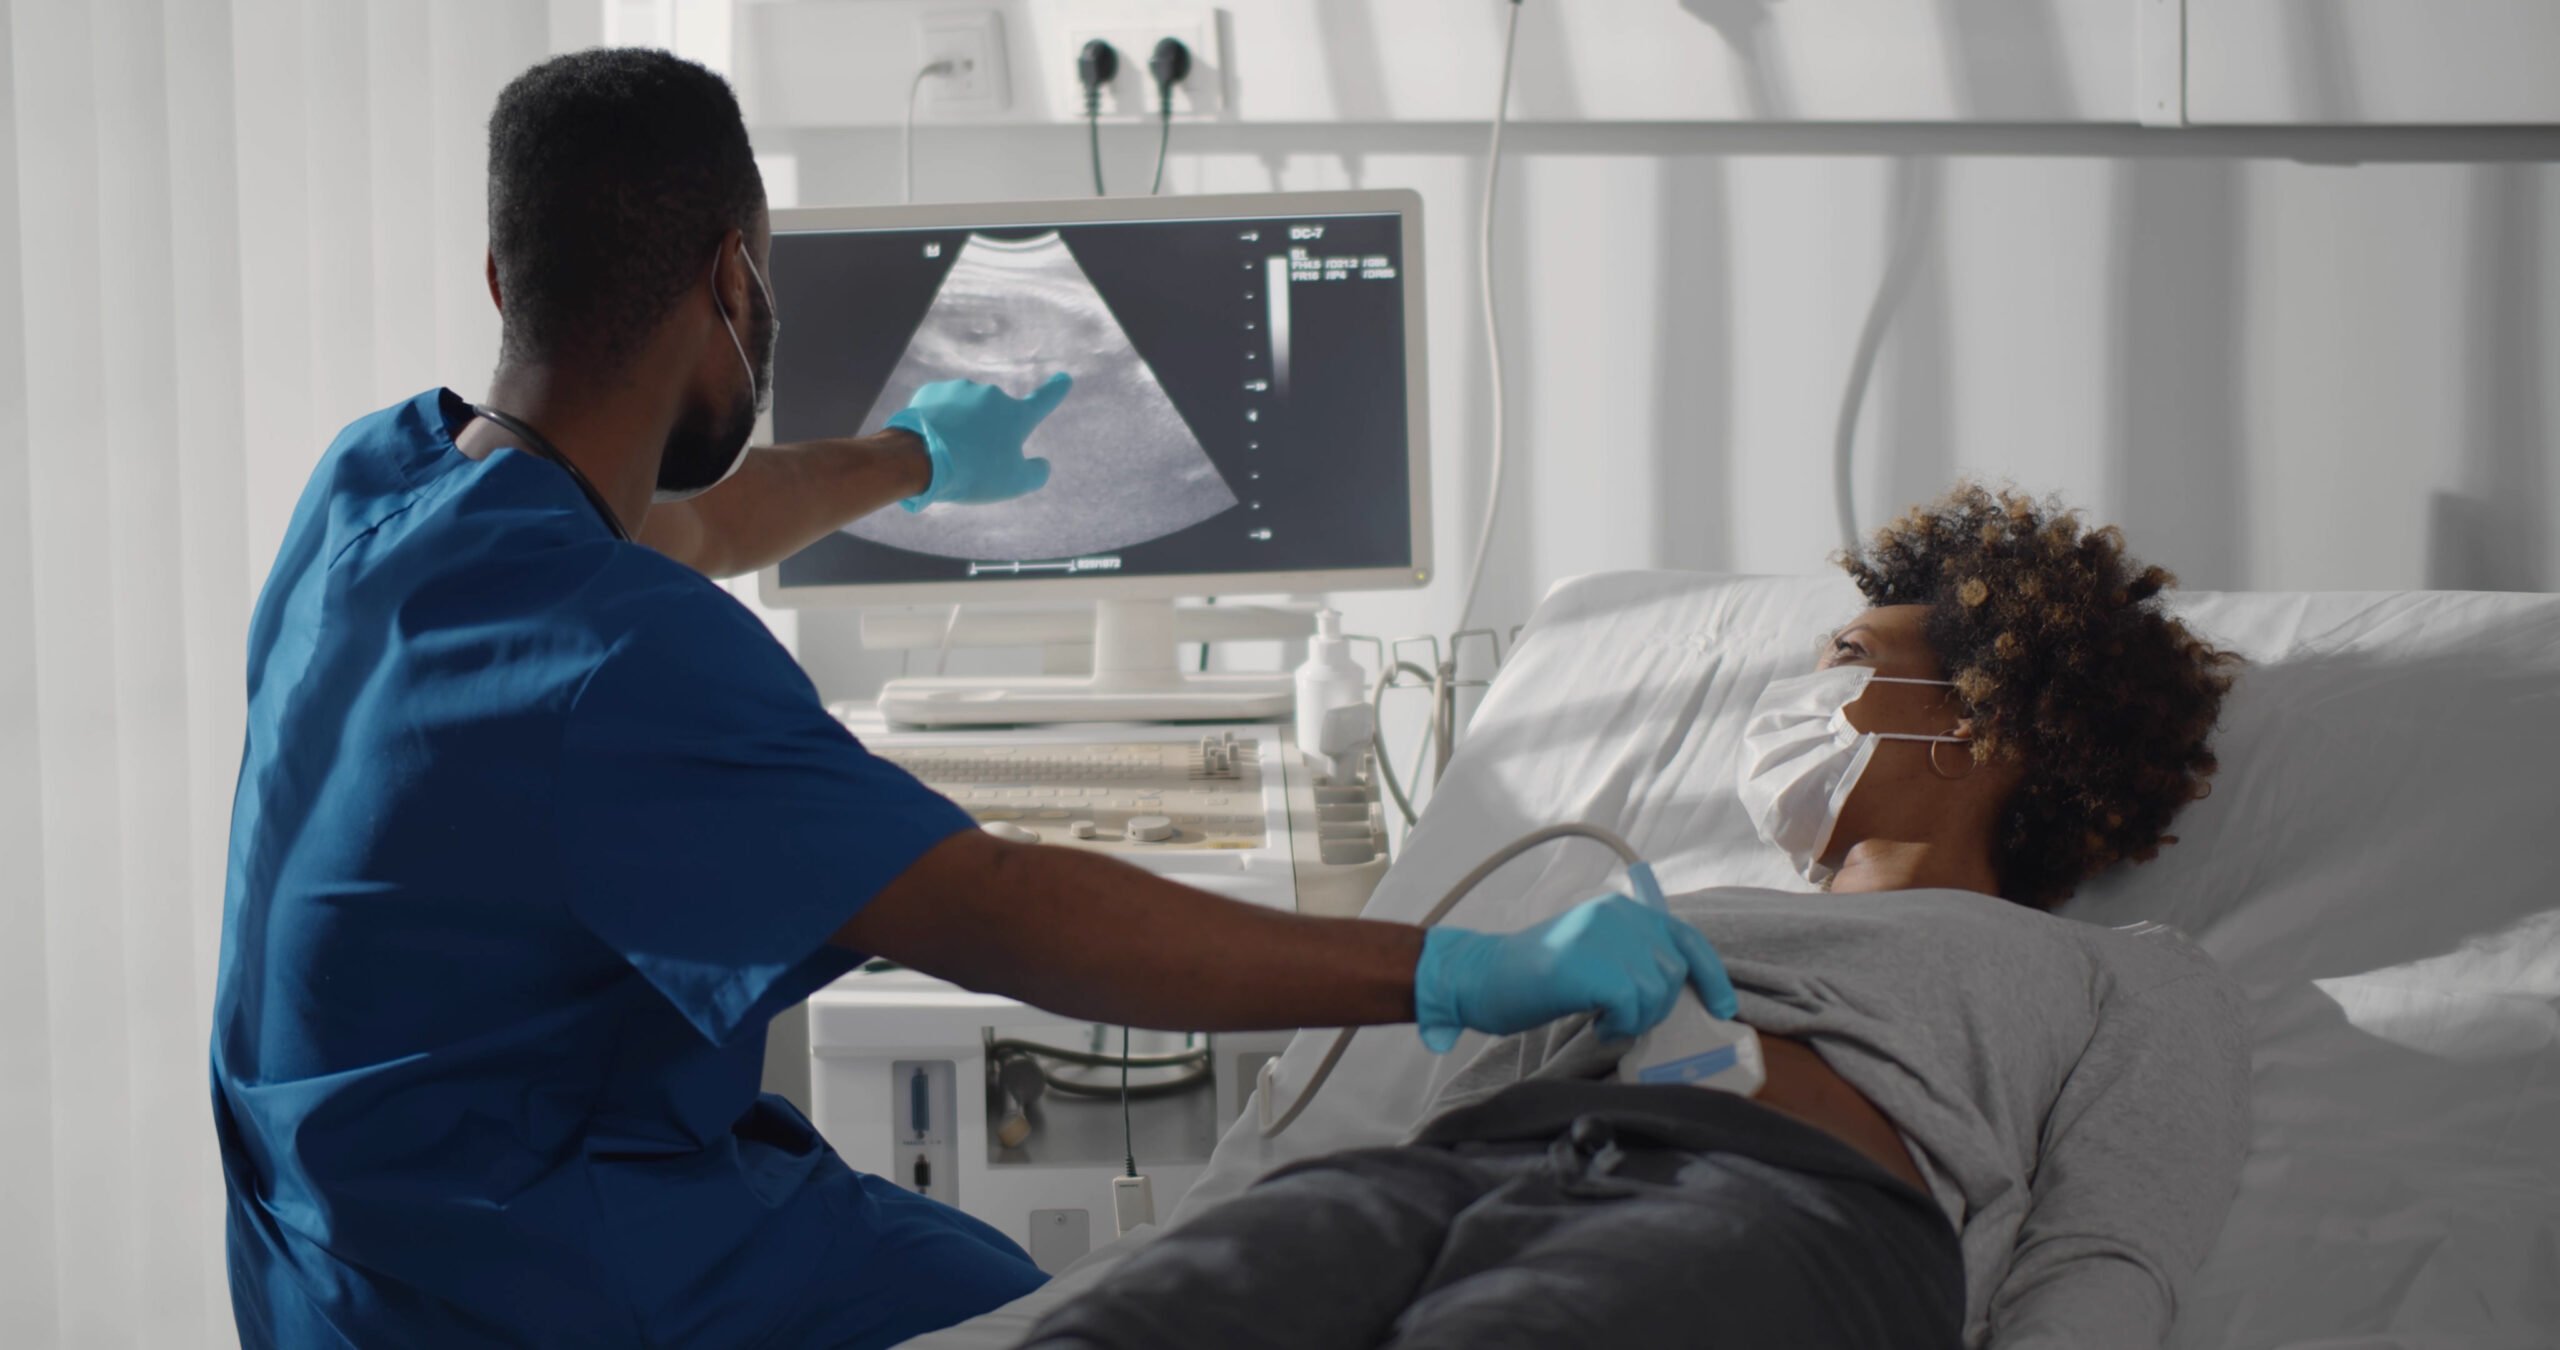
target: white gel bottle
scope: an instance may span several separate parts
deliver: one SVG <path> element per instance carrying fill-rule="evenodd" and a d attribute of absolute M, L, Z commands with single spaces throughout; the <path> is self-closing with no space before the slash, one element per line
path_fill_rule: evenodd
<path fill-rule="evenodd" d="M 1307 659 L 1295 672 L 1295 736 L 1301 752 L 1337 759 L 1357 746 L 1340 731 L 1346 726 L 1345 718 L 1333 718 L 1331 723 L 1337 730 L 1329 742 L 1327 735 L 1328 713 L 1343 707 L 1365 707 L 1368 695 L 1366 672 L 1351 658 L 1348 642 L 1342 637 L 1340 613 L 1328 608 L 1317 611 L 1317 633 L 1309 642 Z"/>

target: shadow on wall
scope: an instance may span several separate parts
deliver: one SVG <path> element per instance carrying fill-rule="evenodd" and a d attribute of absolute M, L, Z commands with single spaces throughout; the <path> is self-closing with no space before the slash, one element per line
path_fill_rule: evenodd
<path fill-rule="evenodd" d="M 2552 430 L 2547 421 L 2546 365 L 2540 305 L 2546 290 L 2546 224 L 2535 171 L 2525 165 L 2474 168 L 2466 309 L 2472 320 L 2465 371 L 2459 491 L 2437 491 L 2429 502 L 2427 584 L 2434 589 L 2537 591 L 2560 589 L 2560 573 L 2551 559 L 2550 490 Z"/>
<path fill-rule="evenodd" d="M 2246 227 L 2241 165 L 2229 160 L 2136 160 L 2114 167 L 2117 196 L 2112 243 L 2116 329 L 2108 469 L 2119 522 L 2147 556 L 2167 567 L 2189 588 L 2217 590 L 2245 587 L 2242 532 L 2247 506 L 2241 469 L 2246 289 L 2241 274 Z"/>
<path fill-rule="evenodd" d="M 1946 256 L 1945 161 L 1930 156 L 1896 160 L 1891 177 L 1891 220 L 1886 268 L 1901 268 L 1901 275 L 1882 284 L 1903 287 L 1885 336 L 1887 365 L 1884 388 L 1869 395 L 1860 445 L 1882 466 L 1884 496 L 1861 515 L 1862 533 L 1869 535 L 1913 505 L 1939 499 L 1957 479 L 1953 408 L 1955 335 Z"/>
<path fill-rule="evenodd" d="M 1663 158 L 1658 171 L 1661 206 L 1654 375 L 1655 423 L 1660 448 L 1654 504 L 1659 567 L 1721 572 L 1732 567 L 1731 507 L 1733 296 L 1726 162 L 1718 156 L 1676 156 Z"/>
<path fill-rule="evenodd" d="M 2346 37 L 2332 6 L 2296 3 L 2284 6 L 2284 25 L 2289 32 L 2290 75 L 2296 105 L 2305 108 L 2313 121 L 2353 121 L 2359 99 Z"/>
<path fill-rule="evenodd" d="M 1583 105 L 1572 78 L 1571 37 L 1559 4 L 1530 4 L 1520 16 L 1519 49 L 1514 69 L 1512 115 L 1523 120 L 1573 121 L 1583 117 Z"/>
<path fill-rule="evenodd" d="M 1969 117 L 2023 120 L 2044 119 L 2071 102 L 2063 78 L 2062 46 L 2051 15 L 2039 7 L 2021 7 L 2012 0 L 1938 0 L 1937 11 L 1951 68 L 1946 73 L 1958 107 Z M 1785 61 L 1770 41 L 1770 18 L 1778 0 L 1680 0 L 1682 9 L 1718 33 L 1739 59 L 1744 106 L 1751 117 L 1764 120 L 1794 120 L 1797 102 L 1788 84 Z"/>
<path fill-rule="evenodd" d="M 1783 63 L 1775 58 L 1766 43 L 1768 21 L 1774 0 L 1681 0 L 1681 8 L 1714 30 L 1731 47 L 1742 65 L 1744 105 L 1753 118 L 1765 120 L 1793 120 L 1796 103 L 1785 79 Z"/>
<path fill-rule="evenodd" d="M 1381 122 L 1390 117 L 1385 74 L 1371 6 L 1363 0 L 1317 0 L 1317 19 L 1323 54 L 1321 70 L 1338 117 L 1345 122 Z"/>
<path fill-rule="evenodd" d="M 2050 6 L 2017 4 L 2015 0 L 1939 0 L 1940 27 L 1947 33 L 1949 54 L 1956 66 L 1951 75 L 1958 106 L 1967 117 L 2021 121 L 2043 119 L 2073 103 L 2064 73 L 2068 67 Z"/>

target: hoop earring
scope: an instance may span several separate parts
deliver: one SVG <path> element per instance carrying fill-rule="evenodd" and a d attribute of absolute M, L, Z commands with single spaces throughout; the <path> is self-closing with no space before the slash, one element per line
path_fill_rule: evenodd
<path fill-rule="evenodd" d="M 1967 769 L 1964 775 L 1949 775 L 1940 768 L 1937 758 L 1940 746 L 1952 742 L 1942 741 L 1932 741 L 1929 746 L 1928 759 L 1933 774 L 1945 781 L 1958 782 L 1968 779 L 1979 765 L 1968 756 L 1966 760 Z"/>

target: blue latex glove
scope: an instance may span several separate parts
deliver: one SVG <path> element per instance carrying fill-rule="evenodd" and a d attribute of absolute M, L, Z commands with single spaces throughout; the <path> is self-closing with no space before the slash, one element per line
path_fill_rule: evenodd
<path fill-rule="evenodd" d="M 1634 1037 L 1661 1021 L 1673 1009 L 1684 985 L 1694 985 L 1710 1013 L 1728 1019 L 1738 1010 L 1731 982 L 1715 949 L 1700 932 L 1665 911 L 1613 894 L 1577 906 L 1552 920 L 1515 934 L 1488 934 L 1444 927 L 1428 930 L 1415 976 L 1416 1021 L 1426 1046 L 1437 1054 L 1451 1048 L 1463 1028 L 1510 1035 L 1580 1012 L 1598 1010 L 1597 1033 L 1607 1040 Z"/>
<path fill-rule="evenodd" d="M 1073 383 L 1068 373 L 1058 372 L 1021 400 L 994 386 L 965 379 L 925 384 L 886 426 L 911 431 L 924 440 L 934 469 L 928 490 L 901 503 L 912 513 L 938 502 L 983 503 L 1002 501 L 1038 490 L 1049 481 L 1050 462 L 1024 456 L 1023 447 L 1029 435 L 1066 396 Z"/>

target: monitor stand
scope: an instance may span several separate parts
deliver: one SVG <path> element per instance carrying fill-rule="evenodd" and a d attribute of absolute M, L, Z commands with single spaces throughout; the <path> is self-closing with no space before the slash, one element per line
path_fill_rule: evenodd
<path fill-rule="evenodd" d="M 1067 722 L 1268 721 L 1290 717 L 1294 704 L 1294 680 L 1288 673 L 1197 674 L 1178 671 L 1174 605 L 1165 601 L 1098 601 L 1095 614 L 1092 675 L 907 678 L 889 681 L 878 700 L 882 713 L 891 723 L 927 727 L 1006 725 Z"/>

